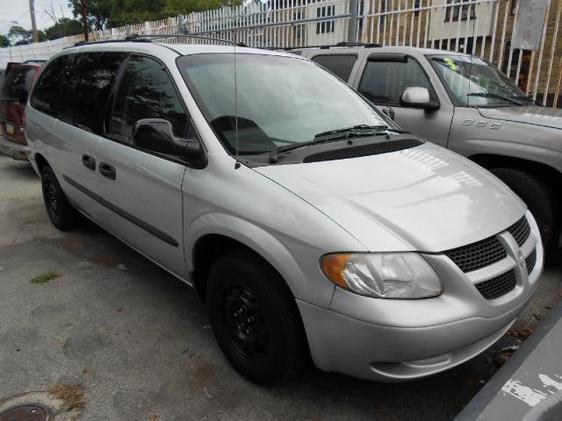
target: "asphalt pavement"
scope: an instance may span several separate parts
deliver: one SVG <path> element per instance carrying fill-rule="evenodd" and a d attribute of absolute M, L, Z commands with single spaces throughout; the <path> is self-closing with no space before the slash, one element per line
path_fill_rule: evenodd
<path fill-rule="evenodd" d="M 562 254 L 553 258 L 543 276 L 537 293 L 512 332 L 483 354 L 452 370 L 421 381 L 397 384 L 373 383 L 310 368 L 298 380 L 286 385 L 266 389 L 248 382 L 234 371 L 222 355 L 213 337 L 205 312 L 194 291 L 93 224 L 69 233 L 61 233 L 50 224 L 43 206 L 39 180 L 29 165 L 0 155 L 0 413 L 14 403 L 39 403 L 59 419 L 110 420 L 202 420 L 229 419 L 252 420 L 295 419 L 324 420 L 446 420 L 454 418 L 533 329 L 536 324 L 561 298 Z"/>

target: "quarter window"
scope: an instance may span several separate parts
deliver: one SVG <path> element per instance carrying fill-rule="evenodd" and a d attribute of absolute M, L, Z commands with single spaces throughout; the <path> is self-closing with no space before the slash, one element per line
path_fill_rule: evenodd
<path fill-rule="evenodd" d="M 400 105 L 400 99 L 405 89 L 409 87 L 423 87 L 428 89 L 432 100 L 436 100 L 431 84 L 427 76 L 419 64 L 413 58 L 407 57 L 403 60 L 397 60 L 385 61 L 387 60 L 368 61 L 368 62 L 359 86 L 359 91 L 369 99 L 378 105 L 385 105 L 396 106 Z"/>
<path fill-rule="evenodd" d="M 82 53 L 71 56 L 71 65 L 65 67 L 62 76 L 64 83 L 61 95 L 59 118 L 64 121 L 97 134 L 103 134 L 103 119 L 111 87 L 121 64 L 126 57 L 126 53 L 107 52 L 99 53 Z"/>
<path fill-rule="evenodd" d="M 347 82 L 350 76 L 352 70 L 357 58 L 353 55 L 346 55 L 341 54 L 337 55 L 319 55 L 314 57 L 312 60 L 324 67 L 343 80 Z"/>
<path fill-rule="evenodd" d="M 30 99 L 30 103 L 32 107 L 49 115 L 56 116 L 58 109 L 59 97 L 64 80 L 62 76 L 64 70 L 69 59 L 68 54 L 57 58 L 47 65 L 36 84 Z"/>
<path fill-rule="evenodd" d="M 111 115 L 109 119 L 108 130 L 109 135 L 119 141 L 132 144 L 134 127 L 138 120 L 148 118 L 164 118 L 172 123 L 174 134 L 179 137 L 186 137 L 188 118 L 182 103 L 175 90 L 171 80 L 163 65 L 150 58 L 141 56 L 132 56 L 128 61 L 126 69 L 117 91 Z"/>

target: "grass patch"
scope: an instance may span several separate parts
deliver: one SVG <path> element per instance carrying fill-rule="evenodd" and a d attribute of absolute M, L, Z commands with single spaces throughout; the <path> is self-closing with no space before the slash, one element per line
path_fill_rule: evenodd
<path fill-rule="evenodd" d="M 31 279 L 31 283 L 37 284 L 41 284 L 46 283 L 61 276 L 61 275 L 55 272 L 51 271 L 44 273 L 35 277 Z"/>
<path fill-rule="evenodd" d="M 75 409 L 79 410 L 84 407 L 83 397 L 83 393 L 82 389 L 80 385 L 55 384 L 48 387 L 48 393 L 54 397 L 63 401 L 65 406 L 65 411 L 70 411 Z"/>

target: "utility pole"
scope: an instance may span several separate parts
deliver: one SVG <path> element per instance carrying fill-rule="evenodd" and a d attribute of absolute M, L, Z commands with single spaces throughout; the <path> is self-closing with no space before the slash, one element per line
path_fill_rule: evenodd
<path fill-rule="evenodd" d="M 82 20 L 83 30 L 84 40 L 87 42 L 89 40 L 88 31 L 87 14 L 88 16 L 88 0 L 81 0 L 81 8 Z"/>
<path fill-rule="evenodd" d="M 33 42 L 37 43 L 39 41 L 36 23 L 35 14 L 34 4 L 34 0 L 29 0 L 30 13 L 31 17 L 31 21 L 33 38 Z"/>

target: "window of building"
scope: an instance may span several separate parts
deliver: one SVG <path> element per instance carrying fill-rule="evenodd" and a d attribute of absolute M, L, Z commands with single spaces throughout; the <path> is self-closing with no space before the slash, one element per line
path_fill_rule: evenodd
<path fill-rule="evenodd" d="M 316 34 L 326 33 L 330 33 L 335 31 L 335 21 L 324 20 L 316 23 Z M 335 16 L 335 5 L 331 5 L 327 6 L 323 6 L 316 9 L 317 18 L 322 18 L 331 16 Z"/>
<path fill-rule="evenodd" d="M 448 5 L 446 8 L 445 22 L 457 21 L 461 20 L 476 19 L 476 4 L 466 4 L 461 5 L 449 6 L 460 2 L 465 3 L 469 3 L 471 0 L 447 0 Z"/>

